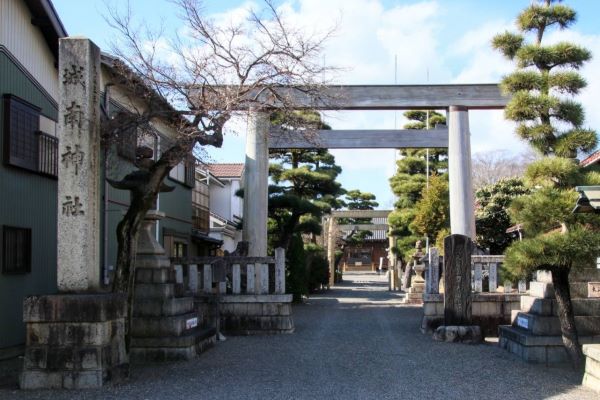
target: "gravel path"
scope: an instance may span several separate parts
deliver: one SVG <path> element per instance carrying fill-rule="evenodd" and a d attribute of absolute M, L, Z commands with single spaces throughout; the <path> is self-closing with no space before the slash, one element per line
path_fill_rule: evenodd
<path fill-rule="evenodd" d="M 345 274 L 346 283 L 327 292 L 313 297 L 305 304 L 293 308 L 297 333 L 290 335 L 255 337 L 230 337 L 194 361 L 148 366 L 138 366 L 133 369 L 131 378 L 126 384 L 113 386 L 104 389 L 75 392 L 59 391 L 42 391 L 28 392 L 0 389 L 0 399 L 283 399 L 503 399 L 557 399 L 598 400 L 600 396 L 579 386 L 582 377 L 565 368 L 549 368 L 526 364 L 490 343 L 476 346 L 438 343 L 419 332 L 421 313 L 420 307 L 399 305 L 399 295 L 386 291 L 384 278 L 373 274 Z"/>

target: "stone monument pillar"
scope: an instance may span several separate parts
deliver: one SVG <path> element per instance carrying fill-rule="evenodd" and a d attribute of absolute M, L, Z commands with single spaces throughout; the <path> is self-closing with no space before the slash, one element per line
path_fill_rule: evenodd
<path fill-rule="evenodd" d="M 268 143 L 268 134 L 270 126 L 269 114 L 264 112 L 249 112 L 246 142 L 244 197 L 243 240 L 249 242 L 248 257 L 267 257 L 267 230 L 268 208 L 268 166 L 269 162 Z"/>
<path fill-rule="evenodd" d="M 58 216 L 57 255 L 58 259 L 57 270 L 58 289 L 62 292 L 78 292 L 99 289 L 100 283 L 100 172 L 100 134 L 99 130 L 100 106 L 99 98 L 100 62 L 100 49 L 89 40 L 80 38 L 67 38 L 60 41 L 59 56 L 59 115 L 58 128 L 60 132 L 58 178 Z"/>
<path fill-rule="evenodd" d="M 446 325 L 471 325 L 471 262 L 472 242 L 469 237 L 462 235 L 452 235 L 445 238 L 444 243 L 444 313 Z"/>
<path fill-rule="evenodd" d="M 100 217 L 100 162 L 99 102 L 100 50 L 90 40 L 82 38 L 59 39 L 59 129 L 60 133 L 58 183 L 58 216 L 57 281 L 60 295 L 28 296 L 24 303 L 24 320 L 27 332 L 27 342 L 20 384 L 22 389 L 62 388 L 73 389 L 101 387 L 108 380 L 115 381 L 128 373 L 128 357 L 126 353 L 124 338 L 126 310 L 126 295 L 92 293 L 100 289 L 99 229 Z"/>
<path fill-rule="evenodd" d="M 468 108 L 460 106 L 451 106 L 449 110 L 449 131 L 448 160 L 450 203 L 450 213 L 451 233 L 463 235 L 475 239 L 475 232 L 474 205 L 472 186 L 471 157 L 470 134 L 469 127 Z"/>

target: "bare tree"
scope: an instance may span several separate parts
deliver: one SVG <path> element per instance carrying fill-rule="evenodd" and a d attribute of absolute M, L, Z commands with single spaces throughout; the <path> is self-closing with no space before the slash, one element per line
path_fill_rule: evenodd
<path fill-rule="evenodd" d="M 160 190 L 167 190 L 162 182 L 171 169 L 181 162 L 198 146 L 221 146 L 223 141 L 223 125 L 235 114 L 245 110 L 268 111 L 275 105 L 280 115 L 292 115 L 298 94 L 308 101 L 304 106 L 327 100 L 323 91 L 326 76 L 330 75 L 331 68 L 323 66 L 321 53 L 325 41 L 333 32 L 309 33 L 292 25 L 269 0 L 265 0 L 262 9 L 248 12 L 247 18 L 218 24 L 203 15 L 201 0 L 172 0 L 185 26 L 183 32 L 168 38 L 162 32 L 152 32 L 143 25 L 135 25 L 130 7 L 123 12 L 109 7 L 108 23 L 120 33 L 119 39 L 112 47 L 113 54 L 112 65 L 118 85 L 122 85 L 131 96 L 131 109 L 108 118 L 103 125 L 104 139 L 108 141 L 128 135 L 133 131 L 148 130 L 155 120 L 169 121 L 178 133 L 155 161 L 142 151 L 138 153 L 138 170 L 113 185 L 131 191 L 131 205 L 117 228 L 118 250 L 113 291 L 129 293 L 131 308 L 134 280 L 134 265 L 138 232 L 145 214 L 153 205 Z"/>
<path fill-rule="evenodd" d="M 472 159 L 472 170 L 473 188 L 476 190 L 487 185 L 493 184 L 504 178 L 508 178 L 521 177 L 525 171 L 526 167 L 538 157 L 533 151 L 527 151 L 517 155 L 513 155 L 503 150 L 479 153 L 475 154 Z"/>

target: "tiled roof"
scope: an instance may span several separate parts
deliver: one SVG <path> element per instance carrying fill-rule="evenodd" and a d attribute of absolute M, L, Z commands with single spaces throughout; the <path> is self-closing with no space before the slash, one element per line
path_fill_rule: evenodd
<path fill-rule="evenodd" d="M 594 164 L 600 160 L 600 150 L 595 152 L 586 158 L 581 161 L 580 164 L 581 166 L 586 167 L 590 165 Z"/>
<path fill-rule="evenodd" d="M 207 164 L 208 168 L 213 175 L 219 178 L 241 178 L 244 168 L 244 163 L 222 163 L 220 164 Z"/>

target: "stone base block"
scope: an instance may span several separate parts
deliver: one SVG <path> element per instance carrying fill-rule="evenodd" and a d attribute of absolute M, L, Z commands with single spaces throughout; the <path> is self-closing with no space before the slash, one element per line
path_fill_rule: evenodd
<path fill-rule="evenodd" d="M 472 302 L 472 323 L 480 327 L 484 336 L 497 336 L 498 326 L 511 323 L 511 310 L 519 310 L 521 295 L 517 294 L 489 293 L 479 293 L 473 295 Z M 444 324 L 444 305 L 443 294 L 424 294 L 423 314 L 424 314 L 420 328 L 422 333 L 431 334 L 438 327 Z"/>
<path fill-rule="evenodd" d="M 79 295 L 65 295 L 35 296 L 27 298 L 24 303 L 24 320 L 27 325 L 27 339 L 23 369 L 20 379 L 21 389 L 63 388 L 68 389 L 97 388 L 109 381 L 118 381 L 127 375 L 129 361 L 125 350 L 124 329 L 126 310 L 126 296 L 111 294 L 83 294 Z"/>
<path fill-rule="evenodd" d="M 513 316 L 512 325 L 528 331 L 535 335 L 550 336 L 558 336 L 562 335 L 559 317 L 555 316 L 544 316 L 528 313 L 518 312 Z M 600 316 L 580 316 L 576 315 L 574 318 L 576 327 L 579 334 L 584 335 L 600 335 Z"/>
<path fill-rule="evenodd" d="M 433 332 L 433 339 L 437 341 L 449 342 L 453 343 L 476 344 L 483 342 L 483 336 L 480 327 L 472 325 L 470 326 L 440 326 Z"/>
<path fill-rule="evenodd" d="M 593 390 L 600 392 L 600 344 L 593 345 L 583 345 L 583 352 L 586 357 L 585 373 L 582 384 L 587 387 Z"/>
<path fill-rule="evenodd" d="M 563 344 L 562 337 L 558 335 L 550 336 L 540 336 L 516 327 L 510 326 L 501 326 L 499 330 L 499 346 L 516 355 L 523 360 L 530 363 L 553 364 L 569 363 L 568 355 Z M 600 336 L 579 336 L 579 340 L 581 344 L 600 343 Z"/>
<path fill-rule="evenodd" d="M 292 295 L 225 295 L 220 300 L 220 328 L 226 335 L 248 335 L 271 334 L 294 333 L 294 326 L 291 303 Z M 215 305 L 211 297 L 197 297 L 196 300 L 199 312 L 207 316 L 213 326 L 215 317 Z"/>

